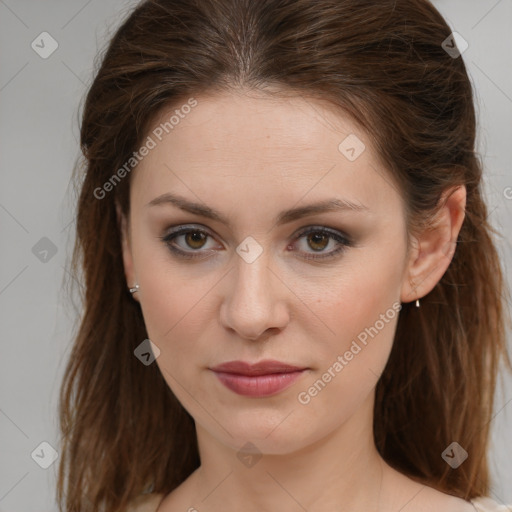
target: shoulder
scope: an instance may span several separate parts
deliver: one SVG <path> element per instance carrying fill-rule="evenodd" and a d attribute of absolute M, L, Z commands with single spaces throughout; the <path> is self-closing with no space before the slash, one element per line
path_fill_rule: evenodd
<path fill-rule="evenodd" d="M 476 512 L 510 512 L 512 509 L 512 505 L 506 506 L 507 505 L 502 505 L 496 502 L 488 497 L 479 497 L 472 500 L 471 501 L 475 508 Z"/>
<path fill-rule="evenodd" d="M 151 493 L 147 494 L 142 494 L 132 501 L 126 512 L 155 512 L 162 501 L 165 495 L 164 494 Z"/>

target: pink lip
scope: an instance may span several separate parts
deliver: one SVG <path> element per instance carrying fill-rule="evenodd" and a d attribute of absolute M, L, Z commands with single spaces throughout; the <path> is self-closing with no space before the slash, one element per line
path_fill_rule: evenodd
<path fill-rule="evenodd" d="M 273 360 L 266 360 L 255 364 L 247 363 L 243 361 L 233 361 L 221 364 L 211 368 L 219 379 L 227 388 L 240 395 L 257 397 L 272 395 L 289 387 L 306 369 L 281 362 Z"/>

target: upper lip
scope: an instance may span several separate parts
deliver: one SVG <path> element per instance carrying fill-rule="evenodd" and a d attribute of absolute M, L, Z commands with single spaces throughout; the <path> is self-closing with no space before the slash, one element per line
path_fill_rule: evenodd
<path fill-rule="evenodd" d="M 299 367 L 275 360 L 264 360 L 253 364 L 243 361 L 231 361 L 223 363 L 211 368 L 213 371 L 253 376 L 254 375 L 262 375 L 280 373 L 288 373 L 302 370 L 306 367 Z"/>

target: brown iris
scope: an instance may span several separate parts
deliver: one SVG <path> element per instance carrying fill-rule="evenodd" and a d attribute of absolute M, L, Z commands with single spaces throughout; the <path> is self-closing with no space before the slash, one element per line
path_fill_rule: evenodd
<path fill-rule="evenodd" d="M 315 250 L 323 250 L 326 246 L 328 243 L 330 237 L 328 235 L 324 234 L 314 233 L 312 233 L 307 236 L 308 242 L 308 243 L 312 241 L 313 241 L 313 245 L 309 245 Z M 321 247 L 317 249 L 315 249 L 314 245 L 320 243 Z M 324 244 L 320 242 L 323 238 Z"/>
<path fill-rule="evenodd" d="M 185 238 L 186 242 L 190 247 L 195 249 L 199 249 L 204 245 L 204 241 L 205 241 L 208 235 L 207 234 L 196 231 L 192 231 L 185 234 Z M 195 245 L 195 244 L 199 244 L 200 245 Z M 203 244 L 200 243 L 203 242 Z"/>

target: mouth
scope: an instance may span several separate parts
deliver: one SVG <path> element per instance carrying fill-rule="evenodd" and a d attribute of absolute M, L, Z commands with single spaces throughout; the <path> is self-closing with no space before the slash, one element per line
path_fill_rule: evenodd
<path fill-rule="evenodd" d="M 271 396 L 283 391 L 294 383 L 308 368 L 288 364 L 283 362 L 272 360 L 266 360 L 255 364 L 251 364 L 243 361 L 233 361 L 221 364 L 211 368 L 221 383 L 225 385 L 230 390 L 240 395 L 255 397 L 262 397 Z"/>

